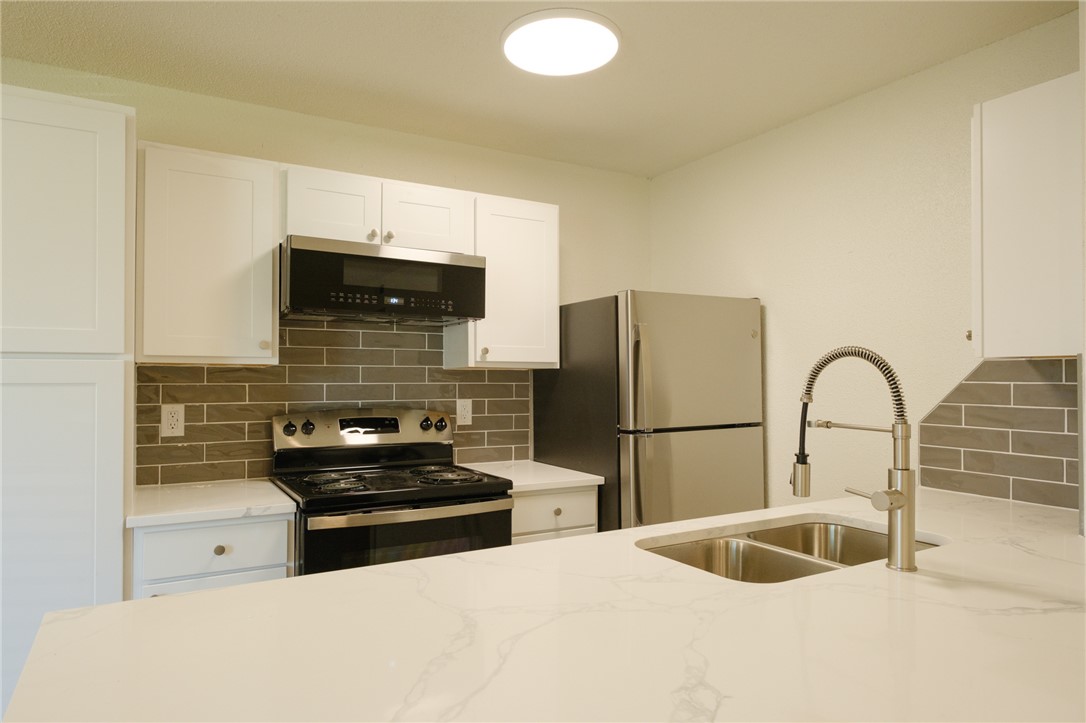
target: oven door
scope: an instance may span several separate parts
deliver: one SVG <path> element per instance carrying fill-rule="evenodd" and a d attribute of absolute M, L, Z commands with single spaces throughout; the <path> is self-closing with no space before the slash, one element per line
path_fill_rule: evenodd
<path fill-rule="evenodd" d="M 300 575 L 488 548 L 511 544 L 512 497 L 504 497 L 458 502 L 447 502 L 372 510 L 320 514 L 300 513 L 297 562 Z"/>

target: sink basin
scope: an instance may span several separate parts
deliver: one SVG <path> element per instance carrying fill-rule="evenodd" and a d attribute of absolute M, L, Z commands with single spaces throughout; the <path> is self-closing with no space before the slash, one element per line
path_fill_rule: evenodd
<path fill-rule="evenodd" d="M 765 583 L 780 582 L 840 568 L 840 565 L 738 537 L 721 537 L 648 548 L 652 552 L 682 563 L 731 579 L 744 582 Z"/>
<path fill-rule="evenodd" d="M 699 539 L 676 541 L 674 535 L 640 540 L 636 543 L 638 547 L 681 563 L 736 581 L 759 583 L 781 582 L 859 564 L 886 560 L 888 551 L 888 537 L 886 533 L 870 530 L 836 521 L 812 520 L 800 516 L 705 531 L 706 536 Z M 915 550 L 920 551 L 937 546 L 933 543 L 917 541 Z"/>
<path fill-rule="evenodd" d="M 888 542 L 886 534 L 837 523 L 821 522 L 810 522 L 748 532 L 746 538 L 849 566 L 886 559 Z M 929 549 L 935 545 L 917 541 L 915 550 Z"/>

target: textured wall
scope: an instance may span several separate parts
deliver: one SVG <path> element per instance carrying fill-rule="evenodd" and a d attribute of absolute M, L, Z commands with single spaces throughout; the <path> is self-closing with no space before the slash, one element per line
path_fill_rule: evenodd
<path fill-rule="evenodd" d="M 1078 471 L 1079 466 L 1077 362 L 1072 359 L 987 360 L 980 364 L 921 421 L 919 433 L 920 482 L 924 486 L 1069 508 L 1079 506 Z"/>
<path fill-rule="evenodd" d="M 442 335 L 439 327 L 395 327 L 360 323 L 283 321 L 280 330 L 280 364 L 272 366 L 137 365 L 136 484 L 141 485 L 263 477 L 269 473 L 272 451 L 270 417 L 289 411 L 334 407 L 385 406 L 436 409 L 454 417 L 456 399 L 472 399 L 472 425 L 455 427 L 454 448 L 457 463 L 528 459 L 530 446 L 530 375 L 526 370 L 443 370 L 442 365 Z M 159 437 L 159 423 L 162 403 L 184 403 L 186 425 L 184 437 Z"/>

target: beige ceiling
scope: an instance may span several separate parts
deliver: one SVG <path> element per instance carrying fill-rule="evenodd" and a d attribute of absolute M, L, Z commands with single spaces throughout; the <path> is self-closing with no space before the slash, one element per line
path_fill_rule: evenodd
<path fill-rule="evenodd" d="M 1074 10 L 1076 2 L 958 2 L 936 1 L 906 2 L 454 2 L 36 2 L 5 0 L 0 5 L 0 53 L 11 57 L 539 157 L 651 177 L 772 128 Z M 556 78 L 531 76 L 503 61 L 498 38 L 511 21 L 535 9 L 574 5 L 606 15 L 619 26 L 623 37 L 619 54 L 609 66 L 583 76 Z"/>

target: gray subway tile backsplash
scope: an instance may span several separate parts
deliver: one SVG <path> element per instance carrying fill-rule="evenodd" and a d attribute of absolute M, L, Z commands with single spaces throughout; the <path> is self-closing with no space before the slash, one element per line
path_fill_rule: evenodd
<path fill-rule="evenodd" d="M 1077 361 L 1073 358 L 984 360 L 925 417 L 919 425 L 920 483 L 924 486 L 1061 507 L 1078 508 L 1078 417 Z"/>
<path fill-rule="evenodd" d="M 454 427 L 454 455 L 458 464 L 530 458 L 530 372 L 517 370 L 443 370 L 442 328 L 411 326 L 407 332 L 387 325 L 347 322 L 284 321 L 280 330 L 280 364 L 270 366 L 137 364 L 136 407 L 136 485 L 206 482 L 269 475 L 272 453 L 270 417 L 288 412 L 343 406 L 376 406 L 430 408 L 447 413 L 455 420 L 455 399 L 472 399 L 473 424 Z M 185 436 L 160 438 L 161 403 L 185 404 Z"/>

